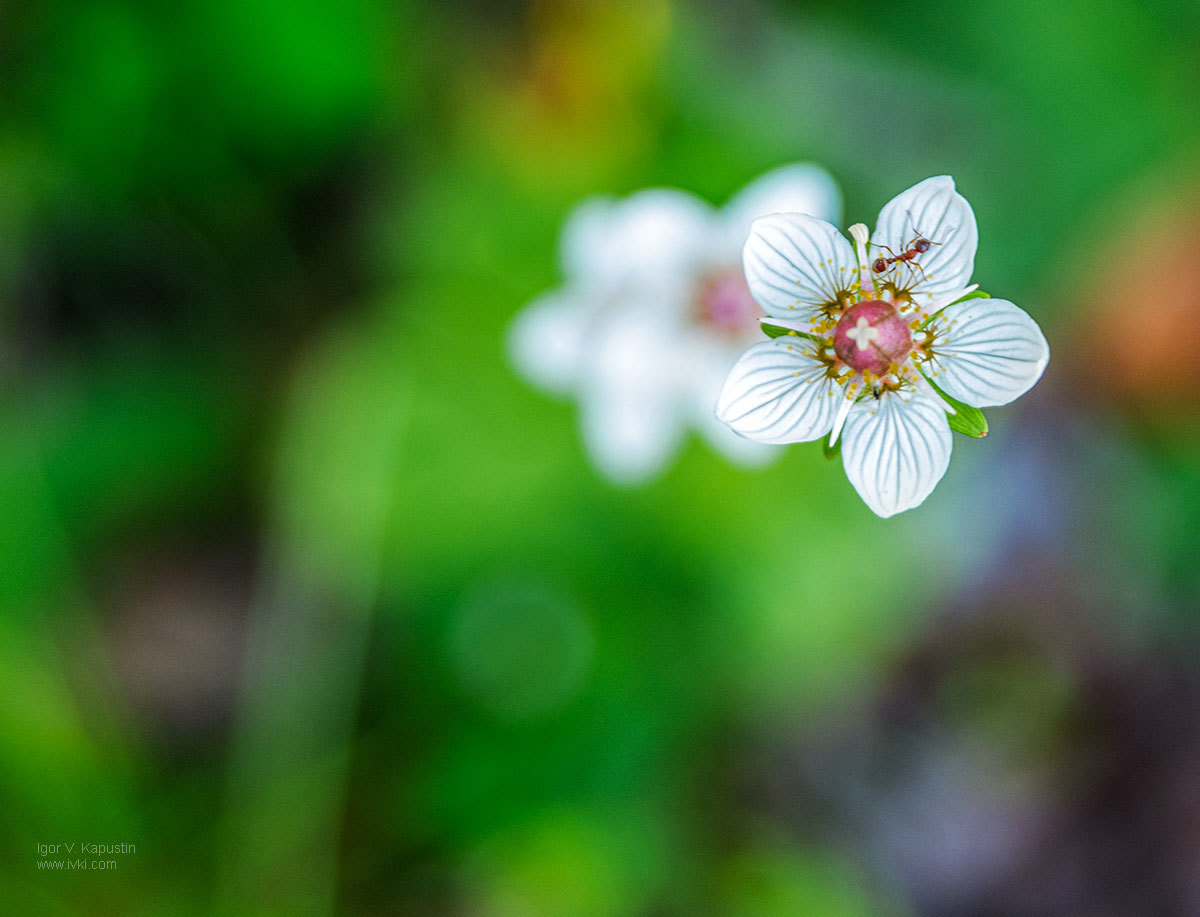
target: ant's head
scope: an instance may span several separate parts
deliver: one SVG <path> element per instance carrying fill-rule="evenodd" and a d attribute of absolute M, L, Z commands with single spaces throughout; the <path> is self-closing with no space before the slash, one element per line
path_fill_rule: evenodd
<path fill-rule="evenodd" d="M 876 259 L 873 264 L 872 268 L 875 273 L 882 273 L 887 269 L 888 263 L 886 259 L 882 257 Z"/>
<path fill-rule="evenodd" d="M 923 253 L 928 251 L 931 246 L 931 242 L 924 238 L 918 238 L 913 244 L 913 248 L 918 252 Z"/>

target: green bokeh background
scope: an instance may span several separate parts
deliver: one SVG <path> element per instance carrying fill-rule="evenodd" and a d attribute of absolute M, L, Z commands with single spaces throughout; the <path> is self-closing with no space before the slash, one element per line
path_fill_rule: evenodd
<path fill-rule="evenodd" d="M 977 913 L 1193 913 L 1200 897 L 1168 864 L 1194 862 L 1200 778 L 1196 612 L 1200 607 L 1200 342 L 1193 252 L 1200 251 L 1200 5 L 1182 0 L 881 6 L 865 3 L 189 0 L 176 4 L 44 1 L 0 12 L 0 740 L 0 898 L 24 914 L 735 915 Z M 952 173 L 981 224 L 976 279 L 1041 322 L 1054 354 L 1045 380 L 1020 403 L 990 412 L 991 437 L 956 441 L 952 469 L 925 506 L 887 522 L 873 517 L 819 447 L 797 446 L 764 472 L 733 469 L 694 438 L 656 483 L 616 489 L 594 471 L 578 439 L 576 406 L 536 393 L 506 363 L 505 330 L 522 305 L 562 282 L 556 244 L 563 218 L 581 197 L 668 184 L 720 203 L 765 169 L 798 159 L 823 163 L 843 187 L 847 222 L 868 221 L 893 194 L 930 175 Z M 39 843 L 136 844 L 111 871 L 38 869 Z"/>

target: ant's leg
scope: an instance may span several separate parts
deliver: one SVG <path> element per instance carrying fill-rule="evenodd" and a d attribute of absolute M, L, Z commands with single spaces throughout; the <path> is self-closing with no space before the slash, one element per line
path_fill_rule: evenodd
<path fill-rule="evenodd" d="M 910 271 L 912 274 L 915 281 L 916 277 L 916 272 L 919 271 L 921 276 L 921 281 L 927 281 L 928 278 L 922 266 L 916 261 L 914 260 L 909 263 Z"/>
<path fill-rule="evenodd" d="M 917 233 L 916 239 L 909 243 L 909 248 L 913 245 L 917 239 L 923 240 L 932 245 L 940 245 L 943 243 L 936 242 L 929 238 L 914 225 L 912 230 Z M 911 211 L 910 216 L 911 218 Z"/>
<path fill-rule="evenodd" d="M 873 273 L 880 275 L 884 274 L 898 259 L 894 252 L 887 245 L 877 245 L 876 248 L 886 251 L 890 257 L 882 259 L 886 262 L 887 266 L 884 271 L 874 270 L 874 266 L 878 263 L 879 257 L 872 265 Z M 871 258 L 868 253 L 868 260 Z"/>

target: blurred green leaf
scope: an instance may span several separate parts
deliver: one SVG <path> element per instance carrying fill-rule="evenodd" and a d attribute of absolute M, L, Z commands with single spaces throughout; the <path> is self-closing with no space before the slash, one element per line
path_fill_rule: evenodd
<path fill-rule="evenodd" d="M 880 913 L 879 902 L 872 900 L 864 880 L 850 864 L 838 861 L 830 851 L 800 847 L 779 838 L 772 838 L 734 854 L 725 861 L 716 877 L 719 896 L 725 906 L 719 913 L 737 914 L 741 917 L 794 917 L 798 915 L 820 915 L 824 917 L 864 917 Z"/>

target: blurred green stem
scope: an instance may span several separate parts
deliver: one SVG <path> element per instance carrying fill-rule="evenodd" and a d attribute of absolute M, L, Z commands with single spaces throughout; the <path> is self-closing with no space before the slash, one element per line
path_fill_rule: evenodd
<path fill-rule="evenodd" d="M 404 398 L 396 377 L 401 361 L 374 342 L 389 336 L 357 333 L 338 337 L 301 367 L 279 450 L 278 479 L 261 584 L 252 613 L 243 668 L 238 723 L 231 747 L 227 808 L 218 860 L 218 912 L 225 913 L 327 914 L 335 907 L 337 853 L 351 740 L 397 460 Z"/>

